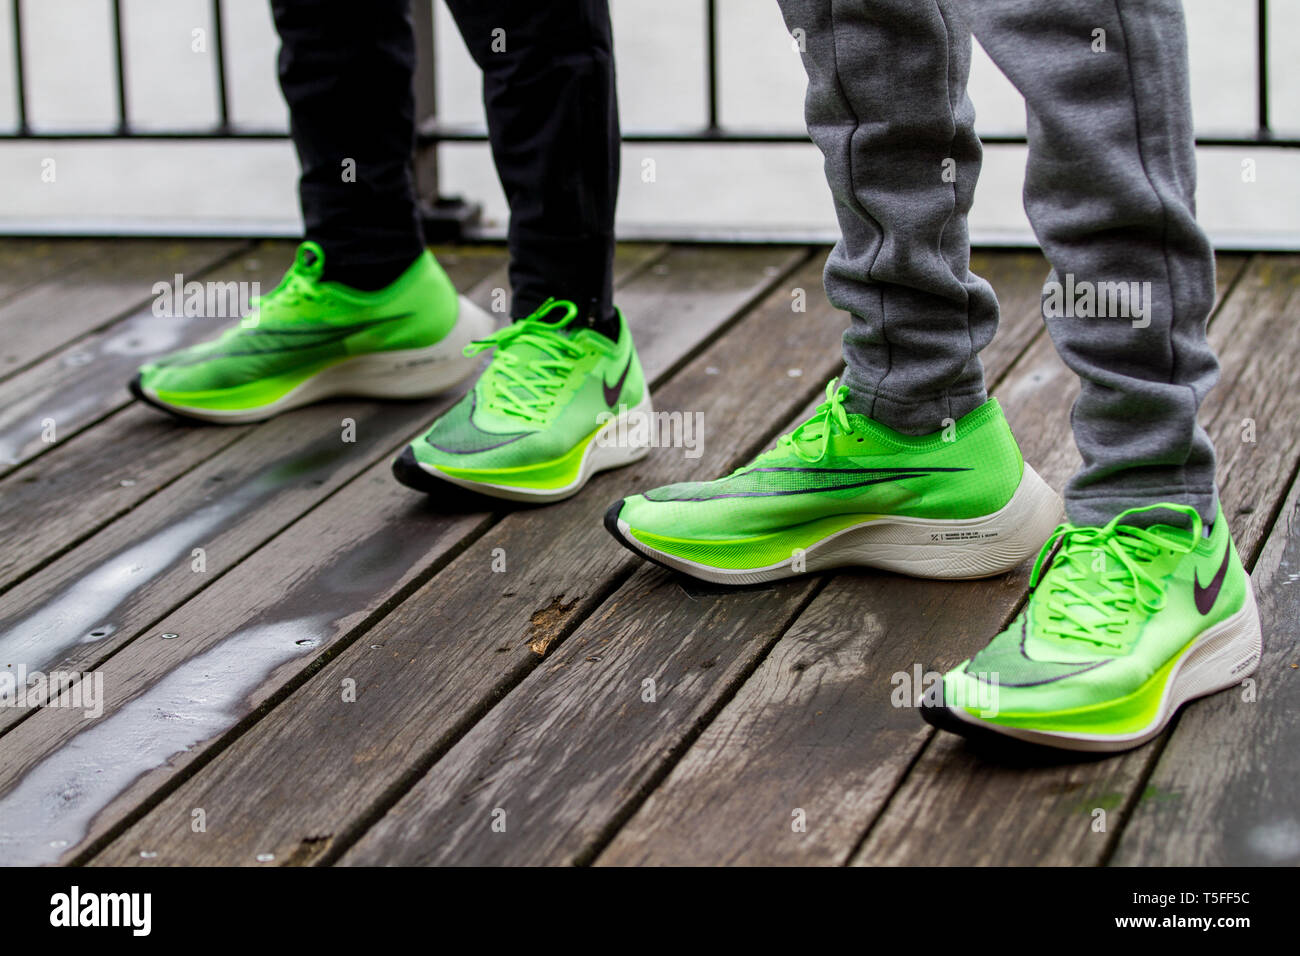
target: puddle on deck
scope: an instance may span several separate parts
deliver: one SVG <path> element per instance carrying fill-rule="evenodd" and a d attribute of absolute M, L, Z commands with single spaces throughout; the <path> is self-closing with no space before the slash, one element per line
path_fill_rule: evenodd
<path fill-rule="evenodd" d="M 270 606 L 277 620 L 260 624 L 255 620 L 194 657 L 184 660 L 141 694 L 89 725 L 36 764 L 0 800 L 0 865 L 52 863 L 84 838 L 96 817 L 138 779 L 186 751 L 229 730 L 249 713 L 248 697 L 279 667 L 296 660 L 309 661 L 335 633 L 339 622 L 394 587 L 430 550 L 429 527 L 405 514 L 395 525 L 378 522 L 371 533 L 356 541 Z M 184 553 L 190 542 L 171 542 L 173 552 Z M 158 639 L 176 639 L 174 634 L 157 634 Z"/>
<path fill-rule="evenodd" d="M 279 667 L 299 657 L 315 654 L 328 629 L 329 615 L 291 619 L 241 630 L 205 652 L 179 665 L 139 696 L 76 735 L 33 768 L 0 801 L 0 865 L 33 865 L 56 862 L 67 849 L 83 840 L 96 816 L 141 776 L 164 765 L 176 755 L 231 728 L 248 711 L 242 702 Z"/>
<path fill-rule="evenodd" d="M 270 464 L 240 484 L 224 488 L 217 499 L 198 506 L 192 513 L 128 546 L 61 589 L 56 596 L 26 614 L 0 623 L 0 666 L 12 668 L 24 665 L 29 672 L 60 662 L 75 646 L 100 642 L 119 627 L 113 616 L 148 584 L 183 561 L 187 566 L 194 548 L 208 546 L 217 535 L 279 491 L 296 483 L 326 479 L 340 462 L 355 454 L 359 446 L 342 442 L 332 433 L 314 441 L 304 452 Z"/>

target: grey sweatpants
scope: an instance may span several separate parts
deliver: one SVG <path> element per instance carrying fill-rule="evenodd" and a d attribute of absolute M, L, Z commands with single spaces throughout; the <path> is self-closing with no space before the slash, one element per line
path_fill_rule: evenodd
<path fill-rule="evenodd" d="M 932 433 L 987 400 L 979 353 L 996 331 L 999 305 L 989 284 L 970 272 L 967 219 L 982 159 L 967 91 L 972 33 L 1026 99 L 1029 149 L 1024 202 L 1031 223 L 1052 267 L 1043 298 L 1046 326 L 1063 360 L 1083 381 L 1071 422 L 1084 465 L 1065 488 L 1067 516 L 1076 524 L 1102 524 L 1126 508 L 1167 501 L 1194 506 L 1208 524 L 1215 516 L 1214 449 L 1197 420 L 1198 407 L 1219 373 L 1204 331 L 1215 293 L 1212 249 L 1194 218 L 1195 170 L 1184 23 L 1180 0 L 779 0 L 788 29 L 801 42 L 809 83 L 805 112 L 811 136 L 822 152 L 842 234 L 826 263 L 825 286 L 830 301 L 853 316 L 843 341 L 851 408 L 909 435 Z"/>

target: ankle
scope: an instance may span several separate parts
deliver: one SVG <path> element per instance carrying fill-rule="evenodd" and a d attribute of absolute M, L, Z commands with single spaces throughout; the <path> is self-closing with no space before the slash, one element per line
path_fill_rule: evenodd
<path fill-rule="evenodd" d="M 403 275 L 419 257 L 406 258 L 376 262 L 338 262 L 327 258 L 321 281 L 335 282 L 363 292 L 374 292 L 386 288 Z"/>

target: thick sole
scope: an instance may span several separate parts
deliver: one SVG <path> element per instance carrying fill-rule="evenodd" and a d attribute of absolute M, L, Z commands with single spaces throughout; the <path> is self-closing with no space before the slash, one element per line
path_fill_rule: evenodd
<path fill-rule="evenodd" d="M 1019 486 L 1010 501 L 999 511 L 977 518 L 954 520 L 925 519 L 894 516 L 875 517 L 830 535 L 803 549 L 801 569 L 795 571 L 795 555 L 768 566 L 742 569 L 722 568 L 704 564 L 652 547 L 637 539 L 620 515 L 624 502 L 618 500 L 604 517 L 607 529 L 630 550 L 659 564 L 712 583 L 742 585 L 760 583 L 847 566 L 867 566 L 918 577 L 960 580 L 988 577 L 1008 572 L 1036 553 L 1064 516 L 1061 498 L 1027 464 Z"/>
<path fill-rule="evenodd" d="M 242 424 L 264 421 L 286 411 L 331 398 L 415 399 L 431 397 L 451 389 L 473 375 L 480 363 L 479 358 L 463 356 L 462 350 L 470 341 L 488 336 L 496 328 L 492 317 L 467 299 L 459 296 L 457 320 L 442 341 L 426 348 L 378 352 L 352 357 L 329 367 L 302 382 L 273 402 L 262 406 L 232 410 L 191 406 L 165 401 L 143 386 L 139 374 L 129 384 L 130 393 L 148 404 L 184 418 L 224 424 Z"/>
<path fill-rule="evenodd" d="M 1073 751 L 1101 753 L 1123 751 L 1142 745 L 1160 734 L 1180 708 L 1189 701 L 1235 686 L 1257 669 L 1262 653 L 1262 631 L 1255 598 L 1248 581 L 1246 601 L 1240 611 L 1199 635 L 1170 673 L 1157 714 L 1147 726 L 1131 733 L 1115 735 L 1039 731 L 1021 727 L 1009 727 L 976 717 L 963 708 L 920 701 L 921 716 L 935 727 L 978 741 L 1005 745 L 1009 739 L 1029 744 Z"/>
<path fill-rule="evenodd" d="M 394 476 L 404 485 L 428 493 L 437 493 L 449 483 L 487 496 L 519 502 L 546 503 L 562 500 L 574 495 L 598 472 L 619 468 L 643 459 L 651 449 L 649 445 L 620 445 L 610 439 L 629 416 L 653 416 L 652 404 L 648 391 L 641 403 L 613 419 L 588 439 L 576 476 L 573 481 L 562 487 L 542 489 L 470 480 L 448 474 L 431 465 L 422 464 L 416 458 L 413 450 L 409 445 L 393 463 Z"/>

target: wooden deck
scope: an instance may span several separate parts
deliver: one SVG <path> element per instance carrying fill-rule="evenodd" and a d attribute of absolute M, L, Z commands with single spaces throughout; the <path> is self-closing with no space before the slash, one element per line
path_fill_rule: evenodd
<path fill-rule="evenodd" d="M 897 675 L 950 667 L 980 647 L 1019 607 L 1028 570 L 983 583 L 937 583 L 855 571 L 736 592 L 705 586 L 634 559 L 600 525 L 604 508 L 628 489 L 718 474 L 744 461 L 803 415 L 838 368 L 842 319 L 821 295 L 822 247 L 630 246 L 619 251 L 619 300 L 632 321 L 659 409 L 704 413 L 702 455 L 665 448 L 557 506 L 515 509 L 469 497 L 430 502 L 390 479 L 389 458 L 453 398 L 413 404 L 330 402 L 257 426 L 187 427 L 131 400 L 123 384 L 143 357 L 212 335 L 216 321 L 152 317 L 150 286 L 173 277 L 257 280 L 270 289 L 291 257 L 289 245 L 236 242 L 0 242 L 0 652 L 4 665 L 102 675 L 102 715 L 70 707 L 0 707 L 0 862 L 109 865 L 552 864 L 1192 864 L 1300 862 L 1300 485 L 1300 256 L 1222 256 L 1212 335 L 1224 373 L 1203 414 L 1218 447 L 1224 506 L 1260 597 L 1267 649 L 1255 686 L 1194 703 L 1160 740 L 1120 757 L 1027 760 L 1021 753 L 977 750 L 894 705 Z M 1037 254 L 983 253 L 976 265 L 1002 296 L 1003 328 L 983 358 L 1028 460 L 1057 488 L 1078 463 L 1067 420 L 1077 387 L 1043 333 L 1036 303 L 1046 266 Z M 506 282 L 501 248 L 474 246 L 439 251 L 457 285 L 484 306 Z M 807 289 L 807 313 L 791 312 L 793 289 Z M 344 418 L 355 421 L 355 441 L 343 441 Z"/>

